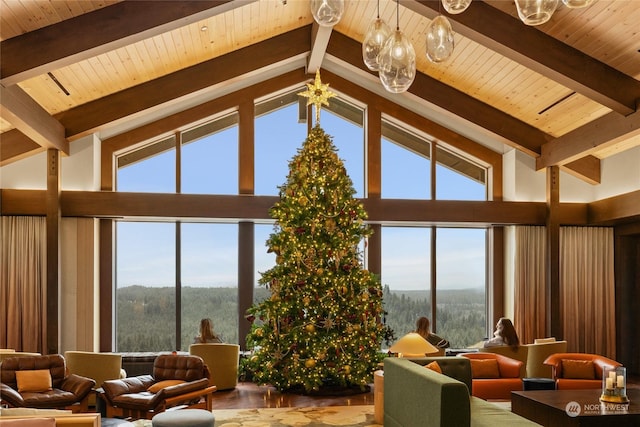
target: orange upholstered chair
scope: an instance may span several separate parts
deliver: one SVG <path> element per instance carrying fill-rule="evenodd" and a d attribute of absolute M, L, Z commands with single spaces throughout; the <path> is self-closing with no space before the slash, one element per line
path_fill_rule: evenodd
<path fill-rule="evenodd" d="M 552 367 L 552 372 L 553 378 L 556 382 L 556 389 L 597 389 L 602 387 L 602 377 L 604 368 L 613 368 L 623 366 L 618 362 L 600 355 L 584 353 L 555 353 L 548 357 L 543 363 Z"/>
<path fill-rule="evenodd" d="M 500 354 L 484 352 L 477 352 L 475 353 L 462 353 L 457 356 L 470 358 L 472 375 L 472 395 L 487 400 L 491 399 L 498 400 L 511 400 L 511 391 L 523 390 L 523 386 L 521 374 L 524 364 L 521 360 L 516 360 Z"/>

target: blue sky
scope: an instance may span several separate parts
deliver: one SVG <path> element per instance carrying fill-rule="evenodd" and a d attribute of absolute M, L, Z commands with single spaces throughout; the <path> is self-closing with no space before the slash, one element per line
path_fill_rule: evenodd
<path fill-rule="evenodd" d="M 175 279 L 174 224 L 125 222 L 118 225 L 117 268 L 118 287 L 136 284 L 148 286 L 173 286 Z M 183 255 L 183 286 L 235 286 L 237 274 L 237 226 L 233 224 L 199 224 L 183 224 L 182 233 Z M 306 138 L 306 124 L 297 122 L 297 105 L 293 104 L 256 119 L 255 134 L 255 193 L 261 195 L 277 195 L 279 186 L 285 183 L 289 162 Z M 182 153 L 183 161 L 182 192 L 208 194 L 237 194 L 237 179 L 228 179 L 238 175 L 237 145 L 237 128 L 233 127 L 184 146 Z M 429 229 L 384 227 L 382 232 L 383 246 L 382 282 L 396 289 L 425 289 L 428 285 Z M 485 230 L 438 229 L 438 287 L 463 288 L 484 286 Z M 429 161 L 384 139 L 382 147 L 382 196 L 394 198 L 427 198 L 430 185 Z M 357 191 L 356 198 L 364 195 L 365 161 L 363 129 L 323 110 L 321 118 L 322 127 L 331 135 Z M 175 152 L 171 151 L 119 170 L 117 187 L 119 191 L 175 192 Z M 484 198 L 484 187 L 445 168 L 437 167 L 438 198 L 476 200 Z M 256 271 L 264 271 L 274 264 L 274 256 L 266 253 L 265 243 L 273 225 L 258 225 L 255 230 L 256 244 Z"/>

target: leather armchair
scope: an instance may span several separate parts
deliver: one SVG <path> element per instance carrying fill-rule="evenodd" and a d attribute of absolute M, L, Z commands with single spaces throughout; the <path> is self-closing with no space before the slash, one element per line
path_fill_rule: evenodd
<path fill-rule="evenodd" d="M 556 382 L 556 389 L 598 389 L 602 387 L 602 377 L 604 368 L 613 368 L 622 366 L 622 364 L 616 361 L 600 355 L 585 353 L 555 353 L 545 359 L 544 364 L 552 367 L 552 377 Z M 567 378 L 568 375 L 566 367 L 562 363 L 567 360 L 580 361 L 590 361 L 593 365 L 593 378 Z M 577 375 L 580 376 L 589 376 L 587 375 Z"/>
<path fill-rule="evenodd" d="M 7 404 L 11 407 L 45 408 L 52 409 L 65 409 L 74 412 L 86 412 L 88 408 L 88 397 L 95 384 L 94 380 L 73 374 L 68 374 L 64 357 L 59 354 L 39 356 L 25 356 L 13 358 L 8 358 L 2 361 L 0 394 L 3 404 Z M 30 370 L 50 370 L 52 390 L 42 392 L 28 391 L 19 392 L 16 372 Z"/>
<path fill-rule="evenodd" d="M 216 386 L 209 384 L 210 373 L 200 356 L 186 355 L 160 355 L 154 360 L 153 375 L 143 375 L 121 379 L 104 381 L 102 385 L 103 392 L 101 396 L 105 400 L 106 416 L 110 418 L 121 417 L 143 418 L 150 419 L 156 414 L 177 406 L 212 410 L 212 393 L 216 391 Z M 156 391 L 149 389 L 152 385 L 173 380 L 180 380 L 179 384 L 168 385 Z"/>
<path fill-rule="evenodd" d="M 523 390 L 522 375 L 524 362 L 509 358 L 509 357 L 494 353 L 477 352 L 475 353 L 461 353 L 457 357 L 465 357 L 471 360 L 472 380 L 472 395 L 486 400 L 490 399 L 499 400 L 511 400 L 511 391 Z M 478 377 L 478 370 L 474 368 L 474 360 L 482 361 L 491 359 L 495 360 L 497 364 L 497 373 L 490 378 L 482 377 Z"/>
<path fill-rule="evenodd" d="M 520 377 L 524 377 L 527 376 L 527 371 L 526 369 L 528 361 L 528 355 L 531 350 L 529 346 L 525 345 L 520 345 L 515 349 L 510 346 L 498 346 L 486 348 L 482 348 L 482 352 L 500 354 L 509 358 L 517 360 L 524 362 L 520 373 Z"/>

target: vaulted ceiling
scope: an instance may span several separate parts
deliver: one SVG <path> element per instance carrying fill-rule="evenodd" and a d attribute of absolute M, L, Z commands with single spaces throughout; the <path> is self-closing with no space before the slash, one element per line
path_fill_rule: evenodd
<path fill-rule="evenodd" d="M 370 22 L 377 16 L 377 0 L 346 0 L 345 15 L 333 29 L 315 25 L 306 0 L 167 1 L 67 0 L 0 0 L 0 91 L 0 166 L 53 147 L 68 154 L 71 141 L 95 131 L 107 137 L 294 69 L 306 68 L 310 79 L 317 68 L 326 69 L 501 153 L 511 146 L 537 158 L 537 168 L 557 165 L 591 183 L 600 182 L 600 160 L 640 145 L 640 8 L 636 0 L 596 1 L 585 9 L 570 9 L 561 4 L 549 22 L 537 27 L 526 26 L 518 19 L 514 1 L 476 1 L 462 14 L 448 16 L 456 34 L 454 55 L 441 65 L 429 62 L 424 54 L 426 25 L 443 10 L 439 1 L 400 1 L 380 0 L 380 15 L 393 28 L 398 20 L 399 28 L 409 36 L 416 50 L 418 74 L 408 93 L 386 94 L 375 73 L 369 72 L 362 61 L 361 44 Z"/>

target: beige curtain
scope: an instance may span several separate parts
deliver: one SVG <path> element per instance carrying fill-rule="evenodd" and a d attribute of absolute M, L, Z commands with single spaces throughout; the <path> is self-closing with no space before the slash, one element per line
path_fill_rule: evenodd
<path fill-rule="evenodd" d="M 614 258 L 614 237 L 612 228 L 582 227 L 561 227 L 560 232 L 560 245 L 561 305 L 564 314 L 563 327 L 569 351 L 600 354 L 615 359 L 616 353 Z"/>
<path fill-rule="evenodd" d="M 11 348 L 21 351 L 42 352 L 46 345 L 46 226 L 44 217 L 18 217 L 2 216 L 0 224 L 1 242 L 0 265 L 0 348 Z"/>
<path fill-rule="evenodd" d="M 514 325 L 518 333 L 521 343 L 531 343 L 534 339 L 545 337 L 546 325 L 545 270 L 546 234 L 545 227 L 527 226 L 520 226 L 515 228 L 514 281 Z"/>

